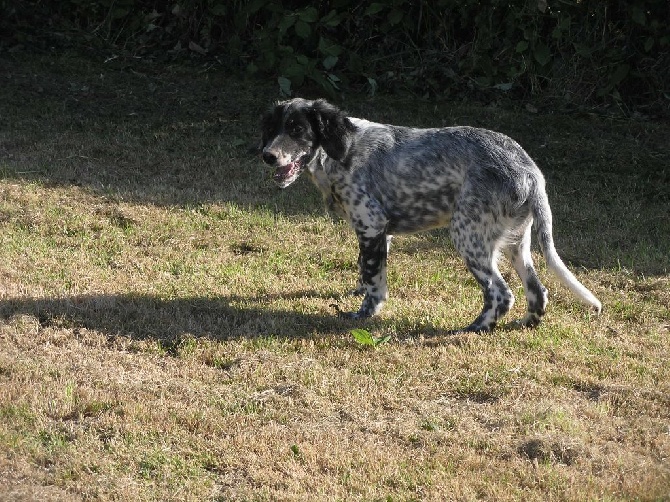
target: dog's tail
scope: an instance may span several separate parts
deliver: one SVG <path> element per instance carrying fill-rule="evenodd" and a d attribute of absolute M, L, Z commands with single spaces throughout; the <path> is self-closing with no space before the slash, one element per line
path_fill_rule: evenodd
<path fill-rule="evenodd" d="M 582 284 L 577 279 L 570 271 L 559 256 L 555 248 L 552 233 L 552 215 L 545 189 L 540 189 L 532 207 L 534 220 L 536 227 L 540 248 L 549 268 L 567 288 L 585 304 L 591 306 L 600 314 L 602 305 L 595 295 Z"/>

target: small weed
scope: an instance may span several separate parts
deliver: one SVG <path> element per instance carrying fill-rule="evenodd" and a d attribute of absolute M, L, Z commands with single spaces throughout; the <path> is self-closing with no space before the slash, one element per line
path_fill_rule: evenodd
<path fill-rule="evenodd" d="M 41 430 L 38 434 L 39 441 L 47 450 L 51 451 L 67 447 L 74 439 L 62 431 L 57 431 Z"/>
<path fill-rule="evenodd" d="M 32 425 L 35 421 L 35 417 L 34 413 L 27 404 L 20 404 L 2 403 L 0 406 L 0 420 L 15 426 Z"/>
<path fill-rule="evenodd" d="M 352 329 L 350 332 L 354 338 L 357 343 L 363 346 L 372 346 L 374 349 L 389 342 L 391 336 L 389 335 L 381 337 L 375 337 L 368 331 L 364 329 Z"/>
<path fill-rule="evenodd" d="M 426 431 L 433 432 L 439 430 L 439 424 L 434 420 L 429 419 L 425 419 L 425 420 L 421 422 L 420 427 L 421 429 Z"/>

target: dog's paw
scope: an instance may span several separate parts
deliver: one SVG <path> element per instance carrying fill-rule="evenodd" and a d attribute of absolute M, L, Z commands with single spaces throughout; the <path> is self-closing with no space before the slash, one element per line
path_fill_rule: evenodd
<path fill-rule="evenodd" d="M 488 333 L 492 332 L 495 328 L 496 324 L 495 323 L 489 324 L 483 324 L 475 322 L 464 328 L 456 330 L 455 331 L 460 334 L 465 333 L 474 333 L 478 334 L 483 333 Z"/>
<path fill-rule="evenodd" d="M 516 319 L 508 323 L 507 327 L 511 329 L 515 329 L 536 328 L 540 324 L 541 320 L 541 316 L 535 313 L 528 313 L 521 319 Z"/>
<path fill-rule="evenodd" d="M 360 311 L 354 312 L 345 311 L 341 310 L 337 304 L 331 304 L 330 307 L 334 308 L 338 317 L 345 319 L 354 320 L 363 319 L 369 317 L 369 315 L 366 315 Z"/>

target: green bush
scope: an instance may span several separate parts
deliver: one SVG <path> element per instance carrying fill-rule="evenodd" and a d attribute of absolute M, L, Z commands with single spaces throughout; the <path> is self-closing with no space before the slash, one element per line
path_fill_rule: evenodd
<path fill-rule="evenodd" d="M 579 105 L 612 104 L 669 109 L 670 32 L 668 28 L 670 5 L 666 0 L 564 0 L 550 3 L 546 0 L 383 0 L 375 2 L 344 0 L 305 2 L 266 0 L 237 1 L 217 0 L 177 0 L 172 2 L 141 0 L 66 0 L 46 4 L 38 0 L 18 2 L 0 0 L 3 29 L 9 34 L 6 43 L 29 43 L 40 34 L 35 27 L 46 24 L 65 31 L 78 40 L 112 45 L 136 55 L 171 57 L 214 57 L 228 65 L 275 77 L 283 93 L 289 94 L 307 84 L 315 84 L 333 95 L 343 88 L 368 92 L 405 90 L 422 95 L 446 96 L 464 93 L 504 93 L 514 96 L 536 95 Z"/>

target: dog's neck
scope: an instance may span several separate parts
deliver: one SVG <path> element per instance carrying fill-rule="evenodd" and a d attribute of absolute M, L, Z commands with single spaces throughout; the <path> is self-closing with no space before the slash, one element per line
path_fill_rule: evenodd
<path fill-rule="evenodd" d="M 312 159 L 308 162 L 307 167 L 309 172 L 314 175 L 319 171 L 325 171 L 325 164 L 328 158 L 328 157 L 322 147 L 318 147 L 314 153 Z"/>

